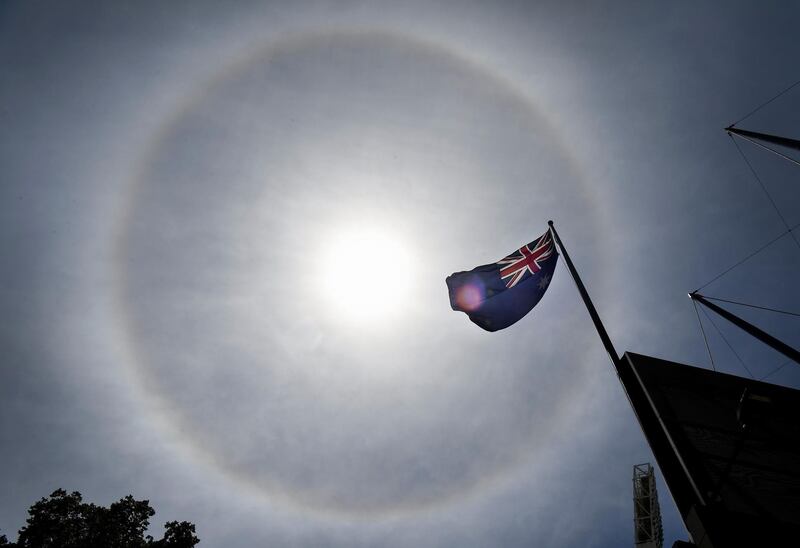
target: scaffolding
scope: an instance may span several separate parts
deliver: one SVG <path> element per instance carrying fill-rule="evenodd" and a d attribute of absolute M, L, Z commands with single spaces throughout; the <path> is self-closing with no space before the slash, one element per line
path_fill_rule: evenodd
<path fill-rule="evenodd" d="M 634 544 L 636 548 L 663 548 L 663 531 L 660 511 L 657 494 L 654 470 L 650 463 L 644 463 L 633 466 L 633 493 L 634 515 Z"/>

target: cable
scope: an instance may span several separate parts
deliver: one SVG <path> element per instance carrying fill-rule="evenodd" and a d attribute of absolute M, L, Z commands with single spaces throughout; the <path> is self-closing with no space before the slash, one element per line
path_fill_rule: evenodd
<path fill-rule="evenodd" d="M 739 266 L 765 249 L 788 234 L 793 230 L 800 227 L 799 223 L 790 230 L 785 231 L 780 234 L 765 244 L 755 251 L 724 271 L 702 286 L 695 290 L 696 293 L 703 289 L 735 268 Z"/>
<path fill-rule="evenodd" d="M 700 328 L 703 338 L 709 357 L 711 365 L 713 371 L 716 371 L 715 365 L 713 357 L 701 319 L 697 307 L 696 301 L 692 300 L 697 317 Z"/>
<path fill-rule="evenodd" d="M 704 295 L 706 299 L 718 301 L 747 307 L 769 311 L 788 315 L 793 316 L 800 317 L 800 313 L 775 309 L 771 308 L 734 301 L 719 298 L 711 297 Z"/>
<path fill-rule="evenodd" d="M 791 360 L 788 360 L 783 363 L 770 373 L 760 379 L 762 381 L 766 380 L 766 379 L 779 371 L 784 367 L 790 363 L 794 360 L 789 359 Z"/>
<path fill-rule="evenodd" d="M 799 80 L 790 86 L 782 91 L 772 98 L 762 104 L 729 126 L 732 127 L 751 116 L 761 109 L 777 99 L 792 89 L 799 84 L 800 84 L 800 80 Z"/>
<path fill-rule="evenodd" d="M 735 350 L 719 328 L 713 320 L 708 314 L 704 308 L 703 312 L 706 317 L 711 323 L 729 348 L 737 358 L 740 363 L 744 368 L 750 376 L 751 378 L 755 379 L 755 377 Z"/>
<path fill-rule="evenodd" d="M 782 214 L 760 178 L 740 147 L 737 141 L 733 137 L 729 135 L 732 141 L 749 168 L 756 179 L 772 205 L 788 232 L 792 231 L 788 223 Z M 791 234 L 792 238 L 795 242 L 799 250 L 800 248 L 800 243 L 795 236 Z"/>

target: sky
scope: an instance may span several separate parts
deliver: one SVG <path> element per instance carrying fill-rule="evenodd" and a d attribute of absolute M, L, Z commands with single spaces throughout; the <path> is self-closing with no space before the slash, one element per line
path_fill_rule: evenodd
<path fill-rule="evenodd" d="M 654 460 L 563 262 L 541 303 L 519 323 L 498 333 L 486 333 L 450 308 L 444 280 L 450 273 L 498 260 L 555 224 L 620 353 L 628 350 L 709 368 L 709 359 L 688 294 L 800 221 L 798 168 L 746 143 L 740 144 L 774 201 L 774 207 L 723 129 L 797 80 L 799 8 L 782 3 L 530 2 L 7 2 L 0 5 L 0 323 L 0 532 L 15 538 L 30 504 L 61 486 L 103 505 L 130 493 L 154 505 L 153 535 L 170 519 L 196 522 L 202 546 L 368 547 L 617 546 L 632 543 L 631 466 Z M 800 246 L 787 236 L 702 290 L 706 295 L 799 311 Z M 800 388 L 800 369 L 777 355 L 715 320 L 739 357 L 703 318 L 717 370 Z M 740 127 L 798 137 L 800 86 L 742 121 Z M 738 308 L 734 310 L 795 346 L 800 343 L 795 319 Z M 666 545 L 687 536 L 667 489 L 658 477 Z"/>

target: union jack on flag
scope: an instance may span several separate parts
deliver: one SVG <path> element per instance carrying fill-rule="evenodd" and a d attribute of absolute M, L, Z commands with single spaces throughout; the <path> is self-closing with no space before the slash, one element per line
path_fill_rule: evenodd
<path fill-rule="evenodd" d="M 526 273 L 535 274 L 541 270 L 541 265 L 555 253 L 554 245 L 550 231 L 548 231 L 534 243 L 522 246 L 518 251 L 497 262 L 500 265 L 508 265 L 501 268 L 500 273 L 501 278 L 506 280 L 506 287 L 510 289 L 519 283 L 524 277 Z"/>
<path fill-rule="evenodd" d="M 558 257 L 550 230 L 541 236 L 495 263 L 480 266 L 468 271 L 454 273 L 446 279 L 451 306 L 455 310 L 465 312 L 473 322 L 488 331 L 496 331 L 510 326 L 526 315 L 541 299 L 549 285 Z"/>

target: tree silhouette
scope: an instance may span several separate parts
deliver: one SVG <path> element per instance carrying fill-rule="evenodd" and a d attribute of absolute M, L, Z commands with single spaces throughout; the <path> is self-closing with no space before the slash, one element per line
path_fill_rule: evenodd
<path fill-rule="evenodd" d="M 186 521 L 179 522 L 175 521 L 165 523 L 165 533 L 163 539 L 157 541 L 153 541 L 152 537 L 148 536 L 148 546 L 163 548 L 178 548 L 191 547 L 198 543 L 199 539 L 195 535 L 195 525 Z"/>
<path fill-rule="evenodd" d="M 137 501 L 130 494 L 107 507 L 84 503 L 79 492 L 68 493 L 62 489 L 58 489 L 47 498 L 42 498 L 28 509 L 27 525 L 21 528 L 16 543 L 9 543 L 5 536 L 0 536 L 0 546 L 11 548 L 191 548 L 199 543 L 193 523 L 172 521 L 165 524 L 165 533 L 162 539 L 154 540 L 152 536 L 143 536 L 149 525 L 149 520 L 155 513 L 148 500 Z"/>

